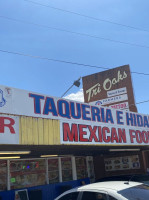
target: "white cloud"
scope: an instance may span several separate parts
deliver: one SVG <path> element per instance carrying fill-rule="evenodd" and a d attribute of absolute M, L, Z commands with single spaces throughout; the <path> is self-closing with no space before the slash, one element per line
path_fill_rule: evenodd
<path fill-rule="evenodd" d="M 81 89 L 76 93 L 72 93 L 67 96 L 63 97 L 66 99 L 77 101 L 84 102 L 83 89 Z"/>

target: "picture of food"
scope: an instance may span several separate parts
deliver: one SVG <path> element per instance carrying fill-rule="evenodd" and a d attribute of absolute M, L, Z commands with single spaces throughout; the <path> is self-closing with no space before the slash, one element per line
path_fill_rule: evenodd
<path fill-rule="evenodd" d="M 59 178 L 59 172 L 57 171 L 51 171 L 53 172 L 49 172 L 49 180 L 50 182 L 56 179 L 57 181 Z"/>
<path fill-rule="evenodd" d="M 119 164 L 120 162 L 120 160 L 118 159 L 114 161 L 115 164 Z"/>
<path fill-rule="evenodd" d="M 112 161 L 110 160 L 105 160 L 105 164 L 108 165 L 112 163 Z"/>
<path fill-rule="evenodd" d="M 37 181 L 38 185 L 42 185 L 45 184 L 46 180 L 45 174 L 38 174 L 37 179 Z"/>
<path fill-rule="evenodd" d="M 123 166 L 124 169 L 130 168 L 129 165 L 130 164 L 126 164 L 124 165 Z"/>
<path fill-rule="evenodd" d="M 122 167 L 120 165 L 116 165 L 115 168 L 116 169 L 120 169 Z"/>
<path fill-rule="evenodd" d="M 26 175 L 26 178 L 28 183 L 32 183 L 33 181 L 33 174 L 29 175 Z M 36 176 L 37 176 L 37 175 L 36 174 Z M 34 175 L 34 177 L 35 177 L 35 176 Z"/>
<path fill-rule="evenodd" d="M 77 178 L 80 179 L 88 177 L 87 176 L 87 171 L 86 158 L 84 157 L 77 157 L 75 158 L 76 164 Z"/>
<path fill-rule="evenodd" d="M 140 168 L 140 163 L 138 162 L 134 162 L 133 164 L 133 168 Z"/>
<path fill-rule="evenodd" d="M 82 157 L 77 157 L 75 158 L 77 167 L 78 165 L 81 166 L 87 165 L 86 164 L 86 159 Z"/>
<path fill-rule="evenodd" d="M 15 162 L 11 162 L 10 164 L 10 168 L 12 171 L 16 170 L 16 166 L 17 167 Z"/>
<path fill-rule="evenodd" d="M 58 170 L 58 159 L 49 159 L 48 162 L 48 170 L 50 171 L 54 170 Z"/>
<path fill-rule="evenodd" d="M 21 178 L 18 174 L 18 177 L 17 175 L 15 179 L 17 184 L 20 184 L 21 182 Z"/>
<path fill-rule="evenodd" d="M 18 163 L 17 166 L 17 170 L 21 170 L 21 163 Z"/>
<path fill-rule="evenodd" d="M 122 163 L 125 164 L 127 164 L 129 161 L 128 157 L 123 157 L 122 159 Z"/>
<path fill-rule="evenodd" d="M 37 182 L 37 174 L 32 174 L 32 182 Z"/>
<path fill-rule="evenodd" d="M 6 174 L 2 174 L 4 175 L 0 175 L 0 191 L 8 189 L 7 188 L 7 178 Z"/>
<path fill-rule="evenodd" d="M 5 161 L 0 161 L 0 174 L 2 174 L 2 175 L 7 172 L 7 162 Z"/>
<path fill-rule="evenodd" d="M 63 170 L 62 173 L 62 179 L 63 181 L 67 181 L 72 180 L 72 170 Z"/>
<path fill-rule="evenodd" d="M 131 157 L 132 162 L 136 162 L 140 160 L 139 159 L 138 155 L 135 155 Z"/>
<path fill-rule="evenodd" d="M 72 169 L 72 167 L 71 158 L 63 158 L 61 159 L 62 165 L 62 170 L 66 170 L 69 169 L 67 170 Z"/>
<path fill-rule="evenodd" d="M 106 166 L 106 171 L 108 171 L 112 170 L 112 166 Z"/>

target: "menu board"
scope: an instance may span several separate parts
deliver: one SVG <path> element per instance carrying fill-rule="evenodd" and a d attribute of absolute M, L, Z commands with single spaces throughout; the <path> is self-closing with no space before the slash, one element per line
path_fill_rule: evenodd
<path fill-rule="evenodd" d="M 44 185 L 46 182 L 46 171 L 45 160 L 40 160 L 36 159 L 38 160 L 24 160 L 10 161 L 10 183 L 11 189 L 15 189 L 27 187 L 31 187 L 39 185 Z"/>
<path fill-rule="evenodd" d="M 62 181 L 69 181 L 73 179 L 72 176 L 72 165 L 71 158 L 61 158 L 62 172 Z"/>
<path fill-rule="evenodd" d="M 0 163 L 0 191 L 7 190 L 7 161 L 5 160 L 1 160 Z"/>
<path fill-rule="evenodd" d="M 84 157 L 77 157 L 75 158 L 76 164 L 76 169 L 77 175 L 77 179 L 82 179 L 87 177 L 88 175 L 87 176 L 87 171 L 86 158 Z"/>
<path fill-rule="evenodd" d="M 58 159 L 49 159 L 48 162 L 48 171 L 49 183 L 54 183 L 59 182 L 59 170 Z"/>
<path fill-rule="evenodd" d="M 139 156 L 137 155 L 133 155 L 133 156 L 117 157 L 108 158 L 104 159 L 105 166 L 105 170 L 108 171 L 123 170 L 138 169 L 140 169 L 140 165 Z"/>

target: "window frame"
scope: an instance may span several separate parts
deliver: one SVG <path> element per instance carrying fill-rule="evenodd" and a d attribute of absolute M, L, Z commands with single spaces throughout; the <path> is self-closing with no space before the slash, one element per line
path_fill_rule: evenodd
<path fill-rule="evenodd" d="M 81 195 L 80 193 L 80 199 L 78 200 L 82 200 L 82 197 L 84 192 L 89 192 L 102 193 L 106 195 L 107 199 L 108 200 L 109 200 L 109 195 L 107 191 L 103 190 L 84 190 L 80 191 Z"/>
<path fill-rule="evenodd" d="M 76 200 L 80 200 L 81 192 L 76 190 L 77 191 L 72 191 L 68 192 L 65 194 L 64 194 L 58 198 L 58 200 L 62 200 L 60 199 L 63 198 L 67 195 L 71 194 L 72 193 L 78 193 L 78 196 Z"/>

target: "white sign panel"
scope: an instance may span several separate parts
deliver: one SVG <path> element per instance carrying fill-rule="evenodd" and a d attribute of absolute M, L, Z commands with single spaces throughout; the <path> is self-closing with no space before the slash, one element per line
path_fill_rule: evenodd
<path fill-rule="evenodd" d="M 92 105 L 106 105 L 114 103 L 123 101 L 128 100 L 128 95 L 126 94 L 121 95 L 112 97 L 111 97 L 104 99 L 96 101 L 89 103 Z"/>
<path fill-rule="evenodd" d="M 19 117 L 15 116 L 5 115 L 0 114 L 0 143 L 3 144 L 19 144 Z"/>
<path fill-rule="evenodd" d="M 22 115 L 36 117 L 60 120 L 60 135 L 62 144 L 79 144 L 112 145 L 110 144 L 119 145 L 149 145 L 149 116 L 131 112 L 126 112 L 122 110 L 111 109 L 111 108 L 99 106 L 58 98 L 26 91 L 17 89 L 0 86 L 0 92 L 1 96 L 0 101 L 0 113 L 6 113 L 18 115 Z M 14 124 L 10 124 L 14 127 L 16 134 L 19 130 L 17 124 L 19 123 L 16 117 L 11 117 L 15 122 Z M 5 131 L 7 130 L 9 134 L 9 136 L 13 135 L 10 128 L 12 126 L 6 126 Z M 20 141 L 17 137 L 15 141 L 10 138 L 10 143 L 16 143 Z M 122 100 L 127 99 L 127 95 L 123 93 Z M 8 143 L 8 136 L 7 138 L 7 145 Z"/>
<path fill-rule="evenodd" d="M 127 93 L 127 91 L 126 87 L 122 87 L 124 88 L 114 89 L 116 90 L 111 90 L 107 92 L 107 97 L 110 97 L 120 95 L 126 93 Z"/>
<path fill-rule="evenodd" d="M 60 127 L 61 133 L 61 144 L 80 144 L 111 145 L 138 145 L 136 146 L 143 145 L 149 145 L 149 116 L 143 116 L 136 113 L 125 112 L 118 110 L 113 110 L 106 108 L 100 108 L 99 110 L 94 107 L 88 116 L 88 121 L 80 121 L 79 123 L 75 121 L 69 122 L 71 121 L 61 121 Z"/>
<path fill-rule="evenodd" d="M 124 111 L 129 111 L 129 106 L 128 102 L 122 102 L 124 103 L 115 104 L 108 106 L 110 108 L 117 109 L 126 110 Z"/>

